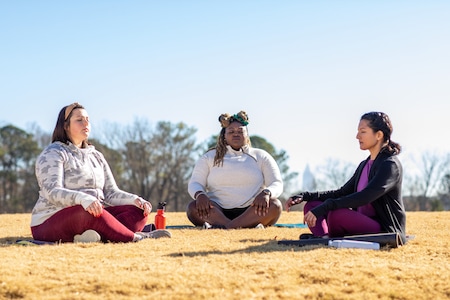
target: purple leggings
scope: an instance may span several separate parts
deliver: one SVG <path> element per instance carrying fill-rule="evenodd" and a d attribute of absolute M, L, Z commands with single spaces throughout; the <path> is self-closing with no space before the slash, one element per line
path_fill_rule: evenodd
<path fill-rule="evenodd" d="M 106 207 L 100 217 L 94 217 L 80 205 L 68 207 L 57 212 L 43 223 L 39 225 L 31 227 L 32 234 L 34 239 L 44 241 L 52 241 L 73 242 L 74 236 L 80 234 L 89 229 L 94 230 L 100 234 L 103 242 L 129 242 L 134 240 L 134 232 L 141 231 L 147 222 L 147 217 L 143 215 L 143 210 L 133 205 L 129 205 Z"/>
<path fill-rule="evenodd" d="M 379 233 L 381 232 L 381 227 L 379 223 L 373 219 L 352 209 L 344 208 L 328 212 L 325 218 L 324 216 L 317 218 L 315 227 L 309 227 L 314 236 L 321 236 L 328 235 L 331 237 L 342 237 L 348 235 Z M 304 214 L 305 214 L 322 203 L 321 201 L 310 201 L 305 204 L 304 209 Z"/>

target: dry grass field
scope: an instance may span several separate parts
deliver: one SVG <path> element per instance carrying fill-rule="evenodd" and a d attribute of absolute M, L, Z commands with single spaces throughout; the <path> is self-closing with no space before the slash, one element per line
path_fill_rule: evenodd
<path fill-rule="evenodd" d="M 26 214 L 0 215 L 0 299 L 450 299 L 450 212 L 408 212 L 407 231 L 416 238 L 401 248 L 376 250 L 350 249 L 337 249 L 321 246 L 300 247 L 279 245 L 277 241 L 284 239 L 297 239 L 300 233 L 309 231 L 303 228 L 279 228 L 227 230 L 172 229 L 173 239 L 145 240 L 139 243 L 117 244 L 68 244 L 37 246 L 25 246 L 14 244 L 17 239 L 30 238 L 29 222 L 30 216 Z M 189 224 L 184 214 L 167 212 L 168 225 Z M 299 212 L 283 213 L 279 223 L 300 223 L 303 215 Z"/>

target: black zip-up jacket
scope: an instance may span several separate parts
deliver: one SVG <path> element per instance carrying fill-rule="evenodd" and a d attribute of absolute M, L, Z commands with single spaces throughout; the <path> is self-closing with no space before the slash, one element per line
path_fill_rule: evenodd
<path fill-rule="evenodd" d="M 406 242 L 406 215 L 401 194 L 403 173 L 402 166 L 397 156 L 389 153 L 386 149 L 382 149 L 374 161 L 369 173 L 368 184 L 363 190 L 357 193 L 357 185 L 363 169 L 370 157 L 360 163 L 354 174 L 348 182 L 343 185 L 340 189 L 321 192 L 303 192 L 303 201 L 310 201 L 317 200 L 324 202 L 310 211 L 317 217 L 324 216 L 330 211 L 342 208 L 355 208 L 371 203 L 376 213 L 374 219 L 380 223 L 383 232 L 400 234 L 403 244 Z"/>

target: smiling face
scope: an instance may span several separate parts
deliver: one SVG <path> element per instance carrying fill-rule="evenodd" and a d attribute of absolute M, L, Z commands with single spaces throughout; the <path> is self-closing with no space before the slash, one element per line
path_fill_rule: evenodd
<path fill-rule="evenodd" d="M 89 117 L 85 109 L 78 108 L 73 110 L 70 118 L 69 123 L 65 129 L 68 137 L 75 146 L 80 147 L 82 146 L 83 141 L 87 140 L 89 136 L 90 130 L 90 126 Z"/>
<path fill-rule="evenodd" d="M 225 130 L 225 139 L 226 143 L 232 147 L 233 149 L 238 150 L 247 143 L 248 137 L 247 127 L 238 122 L 232 122 Z"/>
<path fill-rule="evenodd" d="M 369 121 L 364 119 L 359 122 L 358 131 L 356 137 L 359 141 L 361 151 L 362 150 L 368 150 L 372 153 L 378 153 L 383 143 L 383 133 L 380 131 L 375 132 L 369 125 Z"/>

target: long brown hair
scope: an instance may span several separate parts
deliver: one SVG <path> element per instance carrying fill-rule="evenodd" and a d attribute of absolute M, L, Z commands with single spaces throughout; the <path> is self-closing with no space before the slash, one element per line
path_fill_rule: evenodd
<path fill-rule="evenodd" d="M 63 143 L 68 144 L 68 142 L 72 142 L 68 136 L 66 129 L 70 123 L 70 119 L 75 109 L 86 109 L 80 104 L 76 102 L 62 108 L 59 113 L 52 137 L 52 143 L 58 141 Z M 85 140 L 82 144 L 83 148 L 89 143 Z"/>

